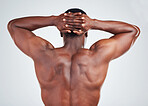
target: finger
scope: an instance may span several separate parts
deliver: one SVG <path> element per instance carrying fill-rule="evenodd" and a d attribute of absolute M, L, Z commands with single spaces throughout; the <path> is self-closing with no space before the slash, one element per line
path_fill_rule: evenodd
<path fill-rule="evenodd" d="M 64 22 L 69 23 L 84 23 L 84 20 L 71 19 L 63 19 Z"/>
<path fill-rule="evenodd" d="M 82 27 L 85 27 L 87 25 L 83 24 L 82 23 Z"/>
<path fill-rule="evenodd" d="M 73 13 L 73 15 L 77 16 L 81 16 L 83 14 L 80 12 L 75 12 L 77 13 Z"/>
<path fill-rule="evenodd" d="M 83 17 L 79 16 L 81 17 L 78 16 L 73 18 L 79 20 L 84 20 L 86 18 L 84 17 Z"/>
<path fill-rule="evenodd" d="M 77 23 L 67 23 L 67 25 L 65 26 L 72 28 L 80 28 L 84 30 L 86 25 L 85 24 Z"/>
<path fill-rule="evenodd" d="M 70 15 L 66 15 L 68 16 L 63 17 L 67 19 L 73 19 L 71 18 L 76 19 L 80 19 L 84 20 L 86 18 L 84 16 L 80 16 Z"/>
<path fill-rule="evenodd" d="M 86 18 L 82 16 L 78 16 L 71 14 L 69 15 L 67 15 L 63 18 L 68 19 L 84 19 Z"/>
<path fill-rule="evenodd" d="M 85 17 L 81 17 L 81 19 L 85 19 Z"/>
<path fill-rule="evenodd" d="M 73 13 L 70 12 L 64 15 L 67 17 L 82 17 L 83 16 L 81 12 Z"/>
<path fill-rule="evenodd" d="M 62 30 L 59 32 L 66 33 L 71 33 L 71 30 Z"/>
<path fill-rule="evenodd" d="M 80 24 L 87 22 L 85 20 L 81 19 L 67 19 L 63 18 L 62 21 L 65 23 L 82 23 Z"/>
<path fill-rule="evenodd" d="M 75 33 L 80 33 L 85 32 L 80 28 L 74 28 L 73 31 Z"/>
<path fill-rule="evenodd" d="M 70 12 L 66 13 L 63 13 L 64 17 L 71 17 L 71 18 L 75 16 Z"/>
<path fill-rule="evenodd" d="M 66 24 L 65 27 L 68 28 L 73 28 L 73 26 L 68 24 Z"/>
<path fill-rule="evenodd" d="M 66 20 L 64 17 L 63 19 L 64 23 Z"/>
<path fill-rule="evenodd" d="M 87 22 L 83 19 L 78 17 L 76 18 L 68 18 L 64 17 L 62 20 L 63 22 L 67 22 L 74 23 L 72 22 L 76 23 L 74 22 L 79 23 L 83 23 Z"/>
<path fill-rule="evenodd" d="M 76 22 L 75 25 L 66 24 L 65 27 L 68 28 L 73 28 L 71 29 L 78 28 L 82 28 L 82 26 L 80 25 L 76 25 Z"/>
<path fill-rule="evenodd" d="M 86 16 L 86 15 L 81 13 L 81 12 L 74 13 L 70 12 L 66 13 L 63 13 L 64 16 L 73 16 L 71 15 L 76 16 Z"/>
<path fill-rule="evenodd" d="M 69 26 L 72 27 L 76 28 L 80 28 L 84 29 L 85 25 L 86 24 L 76 23 L 67 23 L 68 27 L 67 25 L 68 28 Z"/>
<path fill-rule="evenodd" d="M 76 31 L 78 30 L 76 30 L 72 31 L 78 35 L 81 35 L 85 33 L 81 30 Z"/>
<path fill-rule="evenodd" d="M 79 25 L 72 25 L 66 24 L 65 27 L 67 29 L 72 29 L 73 30 L 75 28 L 79 28 L 80 30 L 81 26 Z"/>
<path fill-rule="evenodd" d="M 69 12 L 71 13 L 65 13 L 65 17 L 74 17 L 73 13 Z"/>
<path fill-rule="evenodd" d="M 69 11 L 68 14 L 72 14 L 73 13 Z"/>
<path fill-rule="evenodd" d="M 67 13 L 63 13 L 64 16 L 67 16 Z"/>
<path fill-rule="evenodd" d="M 74 30 L 74 28 L 81 29 L 82 27 L 78 25 L 70 25 L 69 28 L 73 28 Z"/>
<path fill-rule="evenodd" d="M 76 26 L 82 26 L 82 24 L 80 23 L 67 23 L 67 25 Z"/>

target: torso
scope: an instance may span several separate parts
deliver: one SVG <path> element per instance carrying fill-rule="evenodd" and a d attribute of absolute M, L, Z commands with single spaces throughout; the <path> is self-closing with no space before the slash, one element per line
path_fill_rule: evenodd
<path fill-rule="evenodd" d="M 103 83 L 104 80 L 107 72 L 108 64 L 103 62 L 102 62 L 101 58 L 96 64 L 96 59 L 100 59 L 99 58 L 95 58 L 95 55 L 90 50 L 86 49 L 82 49 L 75 53 L 76 54 L 71 54 L 67 52 L 66 52 L 64 48 L 59 48 L 51 50 L 47 50 L 40 55 L 41 58 L 35 61 L 34 60 L 36 73 L 41 89 L 41 93 L 42 99 L 45 105 L 46 106 L 97 106 L 99 100 L 100 94 L 100 88 Z"/>

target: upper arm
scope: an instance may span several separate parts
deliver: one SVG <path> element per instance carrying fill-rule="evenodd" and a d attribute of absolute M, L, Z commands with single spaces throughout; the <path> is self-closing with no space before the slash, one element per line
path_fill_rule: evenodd
<path fill-rule="evenodd" d="M 41 52 L 42 51 L 46 50 L 47 47 L 52 49 L 53 48 L 52 44 L 49 43 L 49 42 L 42 38 L 37 36 L 33 33 L 30 31 L 29 30 L 17 27 L 12 23 L 14 22 L 9 22 L 8 26 L 8 30 L 17 47 L 24 53 L 27 55 L 32 58 L 36 58 Z"/>
<path fill-rule="evenodd" d="M 114 59 L 117 58 L 123 54 L 127 51 L 128 51 L 131 46 L 135 41 L 137 38 L 139 34 L 139 33 L 137 30 L 136 32 L 122 33 L 116 35 L 111 37 L 108 39 L 104 39 L 100 40 L 92 45 L 90 49 L 90 50 L 94 51 L 97 55 L 104 57 L 104 60 L 109 61 Z"/>

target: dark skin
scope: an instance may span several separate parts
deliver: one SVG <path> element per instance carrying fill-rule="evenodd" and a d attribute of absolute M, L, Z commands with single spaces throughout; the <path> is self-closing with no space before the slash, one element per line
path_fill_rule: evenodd
<path fill-rule="evenodd" d="M 97 106 L 100 96 L 100 90 L 106 76 L 108 67 L 110 61 L 120 56 L 126 52 L 132 46 L 139 35 L 140 31 L 137 26 L 128 24 L 123 22 L 115 21 L 103 21 L 89 18 L 87 15 L 79 13 L 65 13 L 67 14 L 62 14 L 58 16 L 38 17 L 28 17 L 11 20 L 8 24 L 8 29 L 12 38 L 19 49 L 34 60 L 35 70 L 41 89 L 41 96 L 45 106 Z M 40 37 L 35 35 L 32 31 L 47 26 L 56 26 L 63 35 L 64 42 L 64 46 L 59 48 L 55 48 L 51 43 L 44 39 Z M 83 48 L 85 35 L 88 30 L 100 30 L 108 32 L 114 35 L 107 39 L 102 39 L 96 42 L 88 49 Z M 65 36 L 72 31 L 79 36 L 72 38 Z"/>

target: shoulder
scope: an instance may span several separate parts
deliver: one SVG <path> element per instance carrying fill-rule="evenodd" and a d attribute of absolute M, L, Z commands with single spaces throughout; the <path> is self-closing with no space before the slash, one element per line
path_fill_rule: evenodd
<path fill-rule="evenodd" d="M 94 51 L 101 50 L 99 49 L 105 48 L 103 49 L 107 48 L 111 48 L 114 47 L 115 43 L 116 43 L 114 39 L 102 39 L 98 41 L 93 44 L 89 49 L 89 50 Z"/>
<path fill-rule="evenodd" d="M 33 47 L 34 49 L 34 46 L 38 47 L 40 49 L 45 50 L 49 48 L 50 49 L 54 49 L 54 46 L 48 41 L 38 36 L 34 36 L 36 37 L 31 37 L 29 40 L 29 45 L 30 43 Z"/>
<path fill-rule="evenodd" d="M 116 49 L 116 41 L 113 39 L 102 39 L 92 45 L 89 50 L 92 52 L 93 56 L 94 57 L 96 57 L 93 59 L 96 59 L 99 60 L 97 59 L 108 62 L 111 60 L 112 56 L 114 53 Z"/>
<path fill-rule="evenodd" d="M 82 48 L 78 50 L 77 54 L 87 55 L 91 55 L 92 52 L 88 49 L 86 48 Z"/>
<path fill-rule="evenodd" d="M 42 56 L 46 53 L 44 52 L 51 51 L 54 49 L 54 46 L 48 41 L 38 36 L 34 36 L 36 37 L 31 37 L 28 42 L 30 54 L 32 56 L 30 56 L 33 60 L 37 60 L 41 58 L 42 58 Z"/>

